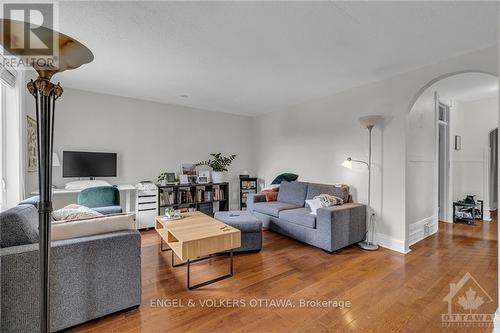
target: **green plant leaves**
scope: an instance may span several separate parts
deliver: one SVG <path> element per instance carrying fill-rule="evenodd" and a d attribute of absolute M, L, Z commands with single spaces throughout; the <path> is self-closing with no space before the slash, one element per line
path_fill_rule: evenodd
<path fill-rule="evenodd" d="M 209 155 L 213 157 L 213 158 L 206 161 L 204 161 L 197 163 L 197 166 L 202 165 L 206 165 L 210 167 L 215 171 L 228 171 L 227 167 L 228 168 L 232 162 L 237 156 L 236 154 L 233 154 L 226 157 L 224 155 L 223 157 L 221 153 L 213 153 Z"/>

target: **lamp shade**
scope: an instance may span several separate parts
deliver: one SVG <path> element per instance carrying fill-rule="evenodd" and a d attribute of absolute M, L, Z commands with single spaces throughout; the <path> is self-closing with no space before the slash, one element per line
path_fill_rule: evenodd
<path fill-rule="evenodd" d="M 366 128 L 369 128 L 374 127 L 374 126 L 382 121 L 383 117 L 379 115 L 367 115 L 369 116 L 364 116 L 359 118 L 359 121 L 362 126 Z"/>
<path fill-rule="evenodd" d="M 52 158 L 52 166 L 55 167 L 59 167 L 61 166 L 60 161 L 57 154 L 55 153 L 53 153 Z"/>
<path fill-rule="evenodd" d="M 350 157 L 348 158 L 344 161 L 343 160 L 342 165 L 343 167 L 351 169 L 352 167 L 352 160 Z"/>
<path fill-rule="evenodd" d="M 73 38 L 61 33 L 42 26 L 36 28 L 41 41 L 48 41 L 54 38 L 57 42 L 57 67 L 48 62 L 42 62 L 34 61 L 30 64 L 38 73 L 40 77 L 49 79 L 56 73 L 77 68 L 84 64 L 90 63 L 94 58 L 92 52 L 84 45 Z M 24 41 L 25 31 L 30 31 L 31 23 L 2 18 L 0 21 L 0 29 L 7 29 L 8 33 L 4 33 L 1 43 L 4 47 L 9 47 L 9 52 L 16 56 L 29 56 L 29 49 L 25 49 L 23 45 Z"/>

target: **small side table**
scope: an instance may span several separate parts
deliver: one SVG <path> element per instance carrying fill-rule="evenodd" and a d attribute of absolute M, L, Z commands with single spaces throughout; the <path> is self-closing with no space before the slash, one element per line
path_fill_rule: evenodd
<path fill-rule="evenodd" d="M 454 223 L 458 223 L 462 222 L 470 225 L 474 225 L 476 219 L 482 220 L 483 218 L 483 200 L 478 200 L 474 203 L 471 203 L 459 201 L 453 202 L 453 221 Z M 472 210 L 471 218 L 467 217 L 457 217 L 456 212 L 457 214 L 457 208 L 468 208 Z M 478 216 L 476 213 L 476 209 L 480 208 L 480 213 Z"/>

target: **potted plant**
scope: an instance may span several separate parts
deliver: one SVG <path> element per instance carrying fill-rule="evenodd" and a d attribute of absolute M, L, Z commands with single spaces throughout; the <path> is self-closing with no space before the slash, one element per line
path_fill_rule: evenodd
<path fill-rule="evenodd" d="M 210 154 L 213 158 L 206 161 L 203 161 L 197 164 L 197 166 L 204 165 L 208 166 L 212 168 L 212 183 L 219 183 L 223 182 L 223 178 L 224 172 L 228 171 L 227 167 L 228 168 L 237 155 L 233 154 L 226 157 L 219 153 Z"/>

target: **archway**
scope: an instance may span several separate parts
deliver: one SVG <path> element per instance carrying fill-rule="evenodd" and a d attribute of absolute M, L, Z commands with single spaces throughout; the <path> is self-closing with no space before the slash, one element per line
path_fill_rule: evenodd
<path fill-rule="evenodd" d="M 407 117 L 406 174 L 406 248 L 437 231 L 439 221 L 452 222 L 452 202 L 468 191 L 485 201 L 485 208 L 489 209 L 489 191 L 476 189 L 480 184 L 489 183 L 488 166 L 489 160 L 481 160 L 477 157 L 467 166 L 471 171 L 481 167 L 483 171 L 469 174 L 476 176 L 476 185 L 466 184 L 459 190 L 453 186 L 456 179 L 467 178 L 457 172 L 458 168 L 467 169 L 459 165 L 460 156 L 470 154 L 472 140 L 469 134 L 475 131 L 475 127 L 471 126 L 472 131 L 466 131 L 464 135 L 468 136 L 467 152 L 461 151 L 457 145 L 463 144 L 460 140 L 463 135 L 459 135 L 462 129 L 452 126 L 454 117 L 458 119 L 458 105 L 465 100 L 496 98 L 496 111 L 491 110 L 491 102 L 489 114 L 495 112 L 494 124 L 481 126 L 489 126 L 493 129 L 498 127 L 498 79 L 496 75 L 482 71 L 469 70 L 450 73 L 433 79 L 420 89 L 410 103 Z M 483 143 L 488 142 L 487 133 L 481 133 L 481 143 L 477 150 L 484 150 Z M 483 180 L 477 180 L 479 172 L 483 175 Z M 499 188 L 495 185 L 495 195 Z M 478 162 L 471 168 L 472 162 Z"/>

